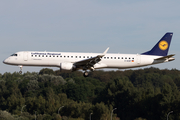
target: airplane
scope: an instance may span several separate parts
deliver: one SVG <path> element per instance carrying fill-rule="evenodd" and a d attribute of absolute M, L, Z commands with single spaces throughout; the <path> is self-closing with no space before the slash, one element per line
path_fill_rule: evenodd
<path fill-rule="evenodd" d="M 94 71 L 95 69 L 112 68 L 122 69 L 139 67 L 151 65 L 156 64 L 163 63 L 175 60 L 173 57 L 175 54 L 168 55 L 168 51 L 170 46 L 171 40 L 173 33 L 169 32 L 165 34 L 151 50 L 140 54 L 108 54 L 109 47 L 102 53 L 87 53 L 65 52 L 49 52 L 43 51 L 45 52 L 31 51 L 25 51 L 17 52 L 13 54 L 2 62 L 5 64 L 12 65 L 20 66 L 20 70 L 19 73 L 22 74 L 22 67 L 25 66 L 37 66 L 52 67 L 56 67 L 60 68 L 60 71 L 69 70 L 71 71 L 82 70 L 85 72 L 83 74 L 85 78 L 89 75 L 89 71 Z"/>

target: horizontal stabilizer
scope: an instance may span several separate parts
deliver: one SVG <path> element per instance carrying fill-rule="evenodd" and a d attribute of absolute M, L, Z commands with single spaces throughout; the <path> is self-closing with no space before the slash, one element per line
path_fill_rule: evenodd
<path fill-rule="evenodd" d="M 173 55 L 170 55 L 162 57 L 155 59 L 156 60 L 160 60 L 168 58 L 168 59 L 174 56 L 176 54 L 171 54 Z"/>

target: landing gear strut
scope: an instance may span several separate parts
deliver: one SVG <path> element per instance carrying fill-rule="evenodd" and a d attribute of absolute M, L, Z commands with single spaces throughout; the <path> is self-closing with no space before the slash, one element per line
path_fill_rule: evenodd
<path fill-rule="evenodd" d="M 24 66 L 19 66 L 20 68 L 19 74 L 22 74 L 22 67 Z"/>
<path fill-rule="evenodd" d="M 83 76 L 86 77 L 90 76 L 89 75 L 89 72 L 87 72 L 88 69 L 92 72 L 95 70 L 93 66 L 91 67 L 87 67 L 89 66 L 85 67 L 84 67 L 83 71 L 84 70 Z"/>

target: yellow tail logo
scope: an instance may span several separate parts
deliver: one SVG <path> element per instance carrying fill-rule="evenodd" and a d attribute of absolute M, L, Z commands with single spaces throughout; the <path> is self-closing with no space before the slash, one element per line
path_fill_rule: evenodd
<path fill-rule="evenodd" d="M 163 42 L 162 40 L 159 44 L 159 48 L 162 50 L 166 50 L 168 47 L 168 43 L 167 42 L 163 40 Z"/>

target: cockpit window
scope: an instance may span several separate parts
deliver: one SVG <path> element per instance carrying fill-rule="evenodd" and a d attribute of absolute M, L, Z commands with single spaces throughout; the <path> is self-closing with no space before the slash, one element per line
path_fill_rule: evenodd
<path fill-rule="evenodd" d="M 17 56 L 17 54 L 13 54 L 10 56 Z"/>

